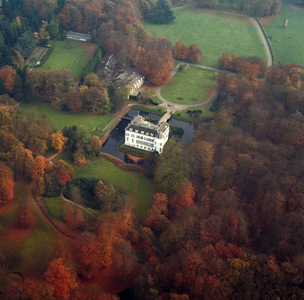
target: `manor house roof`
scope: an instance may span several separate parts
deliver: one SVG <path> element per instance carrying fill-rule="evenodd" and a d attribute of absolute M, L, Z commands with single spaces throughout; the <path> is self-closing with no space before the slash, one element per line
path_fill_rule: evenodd
<path fill-rule="evenodd" d="M 142 116 L 138 115 L 132 120 L 126 128 L 125 130 L 134 131 L 132 132 L 143 134 L 154 137 L 158 136 L 159 133 L 163 133 L 169 126 L 170 125 L 165 122 L 160 125 L 155 125 L 149 122 L 145 121 L 145 120 Z"/>

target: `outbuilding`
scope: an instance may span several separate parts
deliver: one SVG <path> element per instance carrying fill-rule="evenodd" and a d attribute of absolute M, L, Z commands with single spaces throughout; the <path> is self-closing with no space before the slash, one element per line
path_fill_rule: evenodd
<path fill-rule="evenodd" d="M 91 42 L 92 36 L 91 34 L 88 34 L 71 31 L 68 31 L 66 34 L 66 38 L 71 40 L 85 42 Z"/>

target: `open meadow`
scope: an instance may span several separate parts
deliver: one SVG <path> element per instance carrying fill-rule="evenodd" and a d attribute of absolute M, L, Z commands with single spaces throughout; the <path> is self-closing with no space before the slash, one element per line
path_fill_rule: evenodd
<path fill-rule="evenodd" d="M 304 5 L 295 6 L 290 4 L 286 1 L 282 1 L 281 9 L 278 15 L 273 16 L 259 19 L 264 28 L 267 35 L 272 48 L 275 60 L 275 64 L 279 65 L 289 63 L 295 63 L 299 64 L 304 65 L 304 55 L 303 50 L 304 38 L 304 34 L 303 30 L 304 26 Z M 284 21 L 287 17 L 288 23 L 288 27 L 283 29 Z"/>
<path fill-rule="evenodd" d="M 192 105 L 202 103 L 208 99 L 208 98 L 216 88 L 216 76 L 215 72 L 194 67 L 191 67 L 186 71 L 180 72 L 179 70 L 174 77 L 170 81 L 162 90 L 161 93 L 164 98 L 174 103 Z"/>
<path fill-rule="evenodd" d="M 88 131 L 92 136 L 98 134 L 102 128 L 103 128 L 115 117 L 111 114 L 105 115 L 89 115 L 84 113 L 74 114 L 70 112 L 66 111 L 59 111 L 54 108 L 51 104 L 42 102 L 33 102 L 31 103 L 22 103 L 19 107 L 25 111 L 25 112 L 33 107 L 35 107 L 37 111 L 38 117 L 47 116 L 49 120 L 53 123 L 56 129 L 60 131 L 66 126 L 68 127 L 75 126 L 79 127 L 83 125 L 87 127 Z M 95 128 L 99 128 L 99 130 L 91 131 Z"/>
<path fill-rule="evenodd" d="M 14 191 L 14 198 L 7 203 L 1 206 L 0 211 L 0 220 L 4 230 L 2 231 L 6 234 L 0 234 L 0 244 L 4 247 L 7 243 L 12 247 L 16 247 L 16 257 L 20 257 L 10 266 L 10 272 L 19 272 L 24 276 L 30 275 L 37 279 L 43 275 L 42 273 L 52 253 L 49 246 L 56 241 L 58 241 L 59 238 L 54 229 L 42 219 L 36 208 L 32 202 L 31 198 L 28 198 L 34 210 L 34 214 L 37 221 L 34 228 L 23 228 L 19 225 L 15 215 L 19 201 L 24 201 L 28 194 L 29 186 L 26 181 L 20 181 L 15 184 Z M 2 288 L 0 279 L 0 290 Z"/>
<path fill-rule="evenodd" d="M 189 7 L 180 9 L 174 11 L 176 18 L 172 23 L 159 25 L 152 23 L 145 23 L 147 30 L 154 36 L 164 37 L 170 40 L 173 47 L 177 41 L 187 45 L 196 44 L 202 51 L 202 59 L 200 64 L 213 67 L 217 67 L 217 62 L 223 53 L 230 53 L 239 56 L 257 56 L 266 61 L 267 59 L 265 50 L 261 39 L 256 28 L 249 18 L 235 15 L 196 8 Z"/>
<path fill-rule="evenodd" d="M 80 78 L 82 74 L 83 68 L 86 67 L 89 61 L 93 55 L 98 45 L 89 43 L 78 42 L 69 40 L 63 41 L 57 41 L 53 40 L 48 42 L 50 45 L 55 46 L 53 51 L 42 66 L 34 70 L 39 70 L 44 69 L 48 71 L 52 71 L 56 69 L 66 69 L 73 72 L 77 78 Z"/>

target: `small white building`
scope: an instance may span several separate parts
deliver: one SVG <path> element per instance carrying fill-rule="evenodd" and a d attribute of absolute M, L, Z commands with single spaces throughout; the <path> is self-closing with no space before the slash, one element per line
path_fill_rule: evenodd
<path fill-rule="evenodd" d="M 170 127 L 167 122 L 160 123 L 162 124 L 155 125 L 149 122 L 145 121 L 145 119 L 139 115 L 131 121 L 125 129 L 125 145 L 140 149 L 147 151 L 156 151 L 161 154 L 163 152 L 163 148 L 169 137 L 169 133 Z"/>
<path fill-rule="evenodd" d="M 128 84 L 130 88 L 130 95 L 135 96 L 139 93 L 138 92 L 141 86 L 143 85 L 145 76 L 139 74 L 131 80 Z"/>

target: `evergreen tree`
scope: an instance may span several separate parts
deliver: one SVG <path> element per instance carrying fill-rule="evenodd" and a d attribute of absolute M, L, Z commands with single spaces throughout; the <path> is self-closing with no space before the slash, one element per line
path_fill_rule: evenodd
<path fill-rule="evenodd" d="M 2 95 L 6 94 L 6 90 L 4 81 L 3 77 L 0 77 L 0 95 Z"/>
<path fill-rule="evenodd" d="M 153 18 L 154 23 L 159 24 L 163 24 L 172 22 L 175 18 L 174 14 L 173 16 L 173 10 L 172 12 L 171 7 L 169 4 L 167 0 L 158 0 L 158 5 Z"/>

